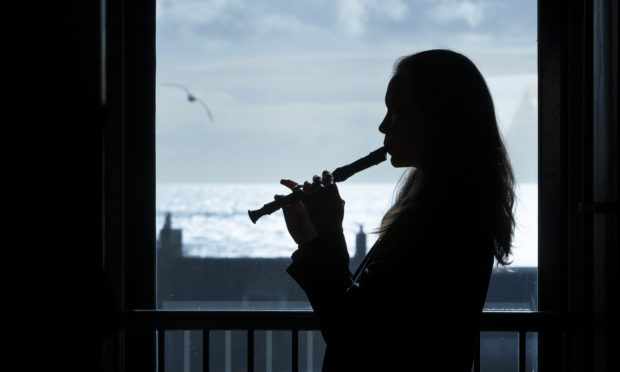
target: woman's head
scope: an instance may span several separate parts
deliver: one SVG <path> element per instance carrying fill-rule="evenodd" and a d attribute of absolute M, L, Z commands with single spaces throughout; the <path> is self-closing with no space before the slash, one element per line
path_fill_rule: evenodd
<path fill-rule="evenodd" d="M 483 158 L 488 160 L 488 153 L 503 147 L 497 126 L 492 99 L 483 77 L 475 66 L 467 57 L 449 50 L 429 50 L 402 58 L 397 63 L 386 94 L 388 113 L 380 128 L 381 132 L 387 132 L 386 139 L 389 151 L 392 141 L 397 141 L 394 146 L 407 142 L 409 148 L 407 152 L 408 159 L 401 159 L 405 164 L 399 166 L 413 166 L 431 171 L 441 171 L 448 164 L 452 170 L 468 168 Z M 391 134 L 396 130 L 401 132 L 397 138 Z M 405 152 L 400 148 L 393 148 L 395 152 Z M 392 129 L 386 121 L 394 124 Z M 403 139 L 402 133 L 409 136 Z"/>
<path fill-rule="evenodd" d="M 399 59 L 395 66 L 394 75 L 389 84 L 386 95 L 387 114 L 379 129 L 385 136 L 385 144 L 392 157 L 392 165 L 399 167 L 413 167 L 417 168 L 406 181 L 391 212 L 397 213 L 412 206 L 420 194 L 420 189 L 426 188 L 431 193 L 444 193 L 448 190 L 459 190 L 456 197 L 477 197 L 477 207 L 484 212 L 480 215 L 490 226 L 497 246 L 496 257 L 500 263 L 505 264 L 509 254 L 514 226 L 513 210 L 514 202 L 514 180 L 512 171 L 497 124 L 492 98 L 482 75 L 473 63 L 464 55 L 448 50 L 429 50 Z M 380 230 L 384 230 L 384 224 L 395 218 L 388 213 Z"/>
<path fill-rule="evenodd" d="M 401 75 L 395 75 L 390 82 L 386 93 L 385 102 L 387 109 L 386 115 L 378 130 L 385 134 L 384 144 L 391 156 L 391 164 L 396 167 L 422 167 L 427 145 L 430 140 L 428 131 L 429 127 L 427 118 L 423 116 L 417 99 L 414 95 L 409 82 Z"/>

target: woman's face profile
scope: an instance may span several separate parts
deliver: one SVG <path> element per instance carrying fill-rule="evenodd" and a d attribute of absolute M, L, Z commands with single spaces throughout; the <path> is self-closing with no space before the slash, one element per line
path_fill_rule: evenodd
<path fill-rule="evenodd" d="M 386 116 L 379 127 L 379 131 L 385 135 L 384 143 L 391 157 L 391 162 L 394 167 L 421 167 L 423 162 L 425 151 L 429 137 L 426 129 L 428 126 L 422 116 L 414 100 L 413 95 L 406 79 L 396 74 L 388 85 L 385 101 L 387 108 Z"/>

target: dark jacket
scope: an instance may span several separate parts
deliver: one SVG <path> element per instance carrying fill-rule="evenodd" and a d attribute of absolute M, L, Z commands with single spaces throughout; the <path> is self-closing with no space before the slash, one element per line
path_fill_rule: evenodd
<path fill-rule="evenodd" d="M 327 347 L 323 365 L 323 371 L 470 371 L 477 342 L 479 317 L 483 307 L 493 265 L 493 242 L 476 218 L 466 219 L 468 213 L 442 208 L 440 203 L 408 211 L 372 248 L 353 276 L 348 268 L 349 258 L 343 233 L 327 234 L 300 246 L 292 255 L 293 262 L 287 270 L 305 292 L 320 322 L 320 328 Z"/>

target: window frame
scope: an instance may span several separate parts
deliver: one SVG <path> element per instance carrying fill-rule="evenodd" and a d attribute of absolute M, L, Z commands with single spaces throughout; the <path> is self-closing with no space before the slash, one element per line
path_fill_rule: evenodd
<path fill-rule="evenodd" d="M 592 44 L 592 2 L 585 0 L 539 0 L 538 10 L 539 103 L 539 246 L 539 270 L 538 274 L 540 311 L 555 312 L 563 314 L 579 314 L 580 323 L 586 322 L 590 311 L 592 267 L 592 251 L 586 243 L 592 241 L 592 216 L 579 210 L 578 206 L 592 201 Z M 541 332 L 539 336 L 539 369 L 544 370 L 557 370 L 559 361 L 563 361 L 563 370 L 582 370 L 581 366 L 589 365 L 590 352 L 587 348 L 589 333 L 579 329 L 563 335 Z"/>
<path fill-rule="evenodd" d="M 123 312 L 156 308 L 155 153 L 155 0 L 101 0 L 103 9 L 102 42 L 101 49 L 105 51 L 105 58 L 102 62 L 102 79 L 105 79 L 102 101 L 104 105 L 103 153 L 104 195 L 103 199 L 104 231 L 103 267 L 108 289 L 117 312 L 117 323 Z M 156 370 L 157 362 L 155 352 L 157 345 L 156 332 L 119 326 L 113 337 L 105 341 L 105 352 L 119 362 L 110 370 Z"/>
<path fill-rule="evenodd" d="M 590 312 L 592 276 L 592 250 L 584 243 L 592 240 L 592 216 L 579 211 L 578 204 L 592 202 L 592 10 L 592 3 L 587 0 L 538 0 L 539 178 L 539 245 L 538 257 L 539 308 L 541 312 L 557 312 L 565 314 Z M 106 0 L 106 32 L 106 123 L 104 135 L 104 221 L 106 274 L 121 312 L 156 309 L 155 146 L 155 0 Z M 156 332 L 121 328 L 117 340 L 121 365 L 128 370 L 155 370 L 157 342 Z M 574 332 L 561 341 L 556 334 L 541 333 L 539 343 L 539 365 L 542 370 L 551 369 L 561 360 L 569 367 L 568 358 L 583 365 L 590 357 L 584 345 L 588 343 L 588 333 Z"/>

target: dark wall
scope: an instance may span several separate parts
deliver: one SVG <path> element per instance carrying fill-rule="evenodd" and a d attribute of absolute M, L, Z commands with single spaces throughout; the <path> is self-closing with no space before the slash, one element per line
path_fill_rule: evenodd
<path fill-rule="evenodd" d="M 39 362 L 61 366 L 67 370 L 100 370 L 101 331 L 105 322 L 104 309 L 108 306 L 102 288 L 102 156 L 101 115 L 99 101 L 99 5 L 97 1 L 71 1 L 15 4 L 3 8 L 2 33 L 3 128 L 4 182 L 8 187 L 5 200 L 5 214 L 11 218 L 5 224 L 5 234 L 11 237 L 10 258 L 5 259 L 11 276 L 7 281 L 11 290 L 10 298 L 22 322 L 16 324 L 28 337 L 22 345 L 28 345 L 24 360 L 27 365 Z"/>

